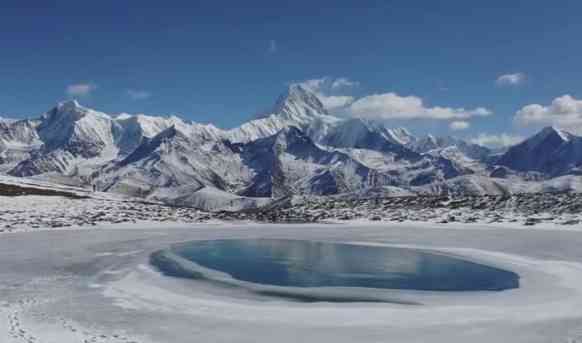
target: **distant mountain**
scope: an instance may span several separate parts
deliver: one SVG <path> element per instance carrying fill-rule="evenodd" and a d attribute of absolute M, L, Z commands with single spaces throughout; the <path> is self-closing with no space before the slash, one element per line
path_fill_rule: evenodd
<path fill-rule="evenodd" d="M 27 120 L 12 120 L 0 119 L 0 172 L 5 172 L 15 167 L 18 163 L 31 157 L 31 154 L 42 146 L 42 142 L 37 131 L 38 122 Z"/>
<path fill-rule="evenodd" d="M 372 150 L 394 155 L 396 159 L 417 160 L 421 158 L 421 155 L 411 150 L 401 143 L 412 139 L 410 134 L 403 129 L 397 130 L 390 130 L 378 123 L 356 118 L 342 121 L 328 130 L 328 132 L 321 141 L 323 144 L 340 148 L 355 148 Z"/>
<path fill-rule="evenodd" d="M 554 128 L 546 128 L 536 135 L 500 155 L 484 147 L 451 137 L 416 137 L 403 128 L 389 128 L 384 123 L 356 118 L 341 118 L 330 115 L 315 93 L 300 85 L 291 85 L 277 101 L 269 113 L 229 130 L 187 121 L 174 116 L 111 115 L 86 108 L 74 101 L 60 103 L 36 120 L 0 120 L 0 172 L 18 176 L 28 176 L 84 185 L 95 184 L 102 191 L 121 193 L 175 204 L 196 206 L 211 209 L 223 208 L 236 209 L 251 207 L 266 203 L 267 199 L 296 195 L 358 194 L 365 196 L 424 193 L 473 194 L 514 192 L 524 180 L 581 174 L 582 158 L 582 138 Z M 528 189 L 577 189 L 570 181 L 537 188 L 527 184 Z"/>
<path fill-rule="evenodd" d="M 334 194 L 363 187 L 370 173 L 370 169 L 357 162 L 348 155 L 338 151 L 322 149 L 313 142 L 311 138 L 298 128 L 291 126 L 280 131 L 275 135 L 254 141 L 241 146 L 241 155 L 244 161 L 254 172 L 255 176 L 247 189 L 241 194 L 251 196 L 273 196 L 277 197 L 294 194 L 310 194 L 325 195 Z"/>
<path fill-rule="evenodd" d="M 228 144 L 219 139 L 212 130 L 202 126 L 182 126 L 174 125 L 162 131 L 151 138 L 146 138 L 133 152 L 122 159 L 113 161 L 107 164 L 92 174 L 93 181 L 103 190 L 130 194 L 136 196 L 148 197 L 161 188 L 199 187 L 210 186 L 224 191 L 233 192 L 237 191 L 237 185 L 244 184 L 249 177 L 248 169 L 241 162 L 240 156 L 231 150 Z"/>
<path fill-rule="evenodd" d="M 31 157 L 21 162 L 8 172 L 15 176 L 28 176 L 46 173 L 56 173 L 68 175 L 79 174 L 79 169 L 91 170 L 101 164 L 116 157 L 118 149 L 114 141 L 113 129 L 110 117 L 105 114 L 82 107 L 75 101 L 68 101 L 60 104 L 48 112 L 41 116 L 36 130 L 42 145 Z"/>
<path fill-rule="evenodd" d="M 324 106 L 314 93 L 303 86 L 298 84 L 292 84 L 288 89 L 285 94 L 281 95 L 274 106 L 271 114 L 267 114 L 262 118 L 256 119 L 243 124 L 239 127 L 228 131 L 224 134 L 231 142 L 247 142 L 270 136 L 287 127 L 292 126 L 299 128 L 307 132 L 317 140 L 322 136 L 326 134 L 329 128 L 340 121 L 339 118 L 329 115 Z"/>
<path fill-rule="evenodd" d="M 554 127 L 546 127 L 536 134 L 523 142 L 508 149 L 496 162 L 496 164 L 507 167 L 513 170 L 521 172 L 538 172 L 548 177 L 553 177 L 570 174 L 582 174 L 581 170 L 582 164 L 582 137 L 577 136 Z"/>
<path fill-rule="evenodd" d="M 430 153 L 439 152 L 447 148 L 454 147 L 465 156 L 472 159 L 485 162 L 489 158 L 492 152 L 490 149 L 476 144 L 468 143 L 462 140 L 452 137 L 436 137 L 432 135 L 428 135 L 422 138 L 413 140 L 408 143 L 407 147 L 419 153 Z"/>

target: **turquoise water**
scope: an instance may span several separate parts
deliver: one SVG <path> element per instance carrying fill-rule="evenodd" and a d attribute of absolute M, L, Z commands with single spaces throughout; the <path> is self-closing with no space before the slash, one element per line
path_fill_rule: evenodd
<path fill-rule="evenodd" d="M 228 274 L 232 279 L 263 285 L 293 287 L 362 287 L 366 288 L 435 291 L 497 291 L 519 287 L 519 276 L 512 272 L 446 255 L 438 254 L 415 249 L 359 245 L 297 240 L 255 239 L 243 239 L 241 240 L 225 240 L 197 241 L 180 244 L 171 248 L 171 252 L 202 267 Z M 170 275 L 188 277 L 192 275 L 179 272 L 168 263 L 157 263 L 158 267 Z"/>

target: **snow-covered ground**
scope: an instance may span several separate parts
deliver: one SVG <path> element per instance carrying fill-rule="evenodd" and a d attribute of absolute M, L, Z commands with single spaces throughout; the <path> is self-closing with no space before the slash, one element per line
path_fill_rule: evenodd
<path fill-rule="evenodd" d="M 0 233 L 9 232 L 50 230 L 58 230 L 66 228 L 81 227 L 85 229 L 108 225 L 126 223 L 157 222 L 164 222 L 197 223 L 210 221 L 211 217 L 207 213 L 189 208 L 177 208 L 152 204 L 127 201 L 116 201 L 108 199 L 74 199 L 58 196 L 47 196 L 27 195 L 23 196 L 7 197 L 0 196 Z"/>
<path fill-rule="evenodd" d="M 573 193 L 561 193 L 519 194 L 508 197 L 496 196 L 467 197 L 454 199 L 439 197 L 401 197 L 346 199 L 335 197 L 300 197 L 272 202 L 268 207 L 258 210 L 227 212 L 212 212 L 184 207 L 176 207 L 98 192 L 66 187 L 54 188 L 37 184 L 9 184 L 0 180 L 0 233 L 49 229 L 54 230 L 75 227 L 88 228 L 126 223 L 162 222 L 181 223 L 236 222 L 309 223 L 321 222 L 332 223 L 381 222 L 446 224 L 451 226 L 455 223 L 465 226 L 475 226 L 483 223 L 528 228 L 551 225 L 559 229 L 576 230 L 582 228 L 582 195 Z M 206 205 L 219 203 L 231 210 L 257 205 L 260 201 L 253 205 L 224 192 L 202 191 L 206 197 Z"/>
<path fill-rule="evenodd" d="M 201 223 L 211 221 L 211 215 L 207 212 L 191 208 L 169 206 L 154 202 L 111 193 L 95 192 L 82 188 L 45 182 L 29 178 L 17 178 L 0 175 L 0 233 L 62 229 L 74 227 L 87 229 L 105 225 L 126 223 L 159 222 Z"/>
<path fill-rule="evenodd" d="M 475 224 L 466 227 L 432 224 L 407 223 L 299 225 L 241 224 L 113 224 L 96 230 L 66 230 L 8 233 L 0 235 L 0 343 L 33 342 L 57 343 L 78 342 L 296 342 L 301 341 L 330 342 L 582 342 L 582 232 L 574 230 L 555 230 L 541 224 L 532 229 L 513 229 L 499 224 L 495 226 Z M 385 303 L 299 303 L 277 298 L 262 297 L 236 289 L 219 288 L 202 282 L 164 277 L 148 265 L 149 254 L 176 242 L 204 239 L 259 237 L 305 239 L 419 247 L 462 256 L 517 272 L 521 276 L 519 289 L 500 292 L 433 293 L 425 292 L 395 292 L 395 296 L 421 303 L 421 305 L 400 305 Z"/>

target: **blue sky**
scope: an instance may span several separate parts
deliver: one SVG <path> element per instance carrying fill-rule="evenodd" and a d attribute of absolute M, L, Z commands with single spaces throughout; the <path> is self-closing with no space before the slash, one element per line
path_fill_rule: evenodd
<path fill-rule="evenodd" d="M 548 123 L 578 130 L 582 125 L 582 68 L 581 20 L 582 2 L 578 1 L 374 1 L 165 1 L 61 1 L 37 2 L 29 6 L 23 1 L 3 1 L 0 5 L 0 113 L 17 117 L 39 115 L 60 100 L 74 97 L 87 106 L 111 113 L 121 112 L 157 114 L 178 114 L 198 122 L 212 122 L 221 127 L 235 126 L 269 107 L 289 83 L 326 78 L 329 87 L 320 90 L 324 96 L 349 96 L 360 105 L 357 112 L 350 106 L 340 110 L 341 114 L 376 117 L 394 125 L 403 125 L 418 133 L 432 132 L 474 138 L 481 134 L 525 135 Z M 452 110 L 453 117 L 435 119 L 436 106 Z M 350 80 L 352 85 L 331 89 L 329 83 L 342 78 Z M 487 109 L 491 115 L 474 115 L 477 108 Z M 418 99 L 422 101 L 421 107 L 407 108 Z M 410 115 L 415 108 L 421 115 Z"/>

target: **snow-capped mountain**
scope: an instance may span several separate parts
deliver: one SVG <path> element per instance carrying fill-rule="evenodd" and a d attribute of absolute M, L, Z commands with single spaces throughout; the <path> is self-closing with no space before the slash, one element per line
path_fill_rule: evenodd
<path fill-rule="evenodd" d="M 125 155 L 129 154 L 135 150 L 145 139 L 150 139 L 162 131 L 176 125 L 186 125 L 179 117 L 169 117 L 171 118 L 148 116 L 139 114 L 137 115 L 121 114 L 115 118 L 114 130 L 117 144 L 120 150 L 120 154 Z"/>
<path fill-rule="evenodd" d="M 380 124 L 376 122 L 367 121 L 359 118 L 343 120 L 331 128 L 326 136 L 324 136 L 321 142 L 326 145 L 341 148 L 352 148 L 365 149 L 377 151 L 387 154 L 392 154 L 396 159 L 417 160 L 421 158 L 421 155 L 409 149 L 398 141 L 411 141 L 410 135 L 406 136 L 395 133 L 403 131 L 392 131 Z"/>
<path fill-rule="evenodd" d="M 0 119 L 0 172 L 5 172 L 13 168 L 22 161 L 30 158 L 31 154 L 42 146 L 42 142 L 38 134 L 37 129 L 38 123 L 30 120 L 12 120 Z"/>
<path fill-rule="evenodd" d="M 499 165 L 505 166 L 513 170 L 521 172 L 538 172 L 548 177 L 552 177 L 569 174 L 581 174 L 582 160 L 582 138 L 569 133 L 554 127 L 546 127 L 537 134 L 517 145 L 512 147 L 495 162 Z"/>
<path fill-rule="evenodd" d="M 36 151 L 9 170 L 9 174 L 16 176 L 28 176 L 42 174 L 57 174 L 80 178 L 87 178 L 98 168 L 114 160 L 122 159 L 130 154 L 144 142 L 152 138 L 159 133 L 172 127 L 176 127 L 188 132 L 215 138 L 222 135 L 221 131 L 213 126 L 187 122 L 177 117 L 158 117 L 142 115 L 132 115 L 124 114 L 113 117 L 107 114 L 89 109 L 82 106 L 76 101 L 67 101 L 60 104 L 41 116 L 34 128 L 34 133 L 37 137 Z"/>
<path fill-rule="evenodd" d="M 251 142 L 241 146 L 241 156 L 246 163 L 255 172 L 252 182 L 242 194 L 250 196 L 273 196 L 277 197 L 294 194 L 314 194 L 323 195 L 334 194 L 363 187 L 368 180 L 370 169 L 359 163 L 346 154 L 338 151 L 321 149 L 302 131 L 294 126 L 290 126 L 271 136 Z"/>
<path fill-rule="evenodd" d="M 228 143 L 217 138 L 212 131 L 198 125 L 188 126 L 182 126 L 174 125 L 162 131 L 153 137 L 145 139 L 133 152 L 122 159 L 111 162 L 93 174 L 93 180 L 102 190 L 125 193 L 145 197 L 149 197 L 161 188 L 178 188 L 186 186 L 190 189 L 208 186 L 214 187 L 224 191 L 235 192 L 246 183 L 250 177 L 248 169 L 242 162 L 241 157 L 231 149 Z"/>
<path fill-rule="evenodd" d="M 55 173 L 67 175 L 77 175 L 89 172 L 93 169 L 117 156 L 118 149 L 115 143 L 111 119 L 107 114 L 95 111 L 82 107 L 75 101 L 67 101 L 59 104 L 53 109 L 42 115 L 36 130 L 42 145 L 31 157 L 21 162 L 8 172 L 13 176 L 28 176 L 46 173 Z"/>
<path fill-rule="evenodd" d="M 122 193 L 176 204 L 202 207 L 240 209 L 264 204 L 266 199 L 298 194 L 308 195 L 361 194 L 463 193 L 472 194 L 510 192 L 516 187 L 508 187 L 534 174 L 546 177 L 579 174 L 582 158 L 582 138 L 553 128 L 547 128 L 523 143 L 511 148 L 502 156 L 495 156 L 489 149 L 451 137 L 416 137 L 403 128 L 391 128 L 382 123 L 356 118 L 341 118 L 330 115 L 315 93 L 300 85 L 292 85 L 277 101 L 270 113 L 229 130 L 187 121 L 175 116 L 111 115 L 83 107 L 75 101 L 63 102 L 35 120 L 0 120 L 0 170 L 16 176 L 30 176 L 86 185 L 93 184 L 103 191 Z"/>
<path fill-rule="evenodd" d="M 290 126 L 294 126 L 305 131 L 317 140 L 327 134 L 328 129 L 340 121 L 340 119 L 329 114 L 321 102 L 314 93 L 303 86 L 299 84 L 292 84 L 288 89 L 286 93 L 280 96 L 270 114 L 243 124 L 239 127 L 228 131 L 225 134 L 228 139 L 234 143 L 243 142 L 248 142 L 273 135 L 285 128 Z"/>
<path fill-rule="evenodd" d="M 410 149 L 419 153 L 439 153 L 444 149 L 454 147 L 466 157 L 483 162 L 487 160 L 491 155 L 492 151 L 485 147 L 476 144 L 468 143 L 462 140 L 450 136 L 444 137 L 436 137 L 430 134 L 426 136 L 418 139 L 411 140 L 405 145 Z"/>

